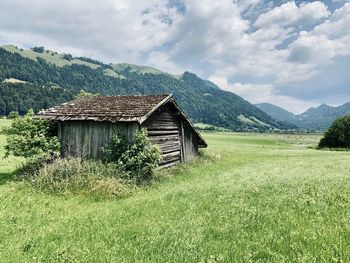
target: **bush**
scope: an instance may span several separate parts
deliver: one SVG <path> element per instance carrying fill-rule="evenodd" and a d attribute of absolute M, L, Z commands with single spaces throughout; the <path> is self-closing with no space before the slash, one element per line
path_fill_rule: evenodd
<path fill-rule="evenodd" d="M 2 133 L 6 135 L 7 143 L 5 146 L 5 158 L 11 154 L 15 156 L 21 156 L 21 157 L 38 159 L 43 158 L 51 158 L 59 156 L 60 150 L 60 144 L 58 139 L 55 135 L 55 125 L 51 122 L 39 119 L 33 119 L 34 112 L 30 109 L 25 116 L 14 119 L 11 126 L 2 130 Z"/>
<path fill-rule="evenodd" d="M 50 163 L 39 162 L 33 163 L 29 163 L 19 170 L 19 176 L 36 188 L 45 192 L 63 194 L 67 193 L 80 194 L 86 194 L 94 197 L 113 198 L 118 198 L 127 197 L 137 190 L 136 186 L 131 184 L 127 181 L 122 179 L 124 176 L 122 171 L 117 164 L 113 163 L 104 164 L 102 161 L 84 160 L 80 158 L 59 158 Z"/>
<path fill-rule="evenodd" d="M 35 52 L 39 53 L 43 53 L 44 51 L 44 47 L 42 46 L 38 47 L 34 47 L 31 49 Z"/>
<path fill-rule="evenodd" d="M 134 140 L 130 143 L 124 138 L 119 134 L 113 134 L 112 140 L 110 144 L 103 149 L 105 153 L 107 162 L 111 162 L 118 163 L 123 170 L 127 172 L 128 179 L 132 180 L 139 184 L 150 181 L 154 175 L 154 171 L 158 164 L 161 159 L 160 150 L 157 146 L 152 144 L 148 138 L 146 129 L 140 129 L 136 134 Z"/>
<path fill-rule="evenodd" d="M 63 59 L 70 61 L 73 60 L 73 56 L 70 54 L 64 54 L 63 57 Z"/>
<path fill-rule="evenodd" d="M 80 91 L 75 97 L 75 98 L 79 98 L 93 96 L 97 96 L 100 94 L 94 94 L 89 92 L 83 91 L 85 90 L 80 90 Z"/>
<path fill-rule="evenodd" d="M 104 65 L 103 63 L 97 60 L 92 59 L 87 57 L 78 57 L 78 59 L 86 62 L 102 66 Z"/>
<path fill-rule="evenodd" d="M 324 137 L 320 140 L 319 145 L 320 148 L 326 148 L 324 147 L 333 148 L 350 148 L 350 116 L 344 116 L 346 117 L 341 117 L 335 120 L 331 126 L 325 133 Z"/>
<path fill-rule="evenodd" d="M 129 144 L 127 140 L 120 133 L 116 133 L 112 135 L 111 142 L 103 148 L 103 150 L 105 157 L 105 161 L 108 162 L 117 162 L 121 159 L 122 155 L 126 152 L 129 146 Z"/>
<path fill-rule="evenodd" d="M 11 111 L 7 117 L 9 119 L 15 119 L 19 117 L 19 113 L 16 111 Z"/>

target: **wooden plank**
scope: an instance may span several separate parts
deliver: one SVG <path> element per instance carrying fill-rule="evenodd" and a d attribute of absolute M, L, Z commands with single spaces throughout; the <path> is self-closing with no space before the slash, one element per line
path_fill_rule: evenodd
<path fill-rule="evenodd" d="M 179 161 L 180 162 L 181 161 L 179 157 L 170 157 L 172 158 L 168 158 L 159 163 L 159 165 L 162 165 L 170 162 L 174 162 Z"/>
<path fill-rule="evenodd" d="M 172 140 L 168 141 L 165 141 L 158 145 L 161 146 L 169 146 L 176 145 L 180 146 L 180 141 L 178 140 Z"/>
<path fill-rule="evenodd" d="M 157 125 L 155 126 L 149 126 L 149 128 L 156 130 L 175 130 L 179 128 L 177 126 L 169 125 Z"/>
<path fill-rule="evenodd" d="M 164 110 L 159 113 L 152 116 L 154 117 L 151 118 L 155 118 L 161 116 L 172 116 L 174 115 L 174 111 L 170 111 L 166 109 L 162 109 Z"/>
<path fill-rule="evenodd" d="M 160 130 L 158 131 L 163 130 L 174 130 L 179 128 L 175 126 L 155 126 L 153 127 L 154 126 L 150 127 L 150 130 Z"/>
<path fill-rule="evenodd" d="M 196 135 L 191 127 L 187 124 L 185 125 L 184 126 L 184 130 L 185 134 L 184 138 L 185 152 L 186 153 L 185 157 L 185 161 L 189 161 L 196 157 L 198 154 L 198 148 L 197 143 L 195 137 Z"/>
<path fill-rule="evenodd" d="M 156 115 L 154 115 L 151 119 L 151 120 L 156 119 L 165 118 L 170 118 L 168 119 L 172 118 L 173 120 L 176 116 L 172 113 L 167 112 L 163 112 L 163 113 Z"/>
<path fill-rule="evenodd" d="M 180 151 L 180 147 L 176 145 L 168 147 L 163 147 L 161 148 L 160 146 L 161 153 L 163 154 L 168 153 L 174 151 Z"/>
<path fill-rule="evenodd" d="M 174 162 L 165 163 L 158 166 L 158 169 L 163 169 L 168 168 L 180 163 L 180 161 L 172 161 Z"/>
<path fill-rule="evenodd" d="M 160 141 L 164 140 L 166 141 L 168 139 L 173 139 L 177 140 L 179 139 L 179 135 L 178 134 L 175 134 L 171 135 L 161 135 L 148 137 L 150 138 L 150 140 L 154 141 L 152 140 Z"/>
<path fill-rule="evenodd" d="M 162 159 L 163 158 L 161 162 L 160 163 L 162 164 L 167 162 L 179 160 L 180 162 L 180 152 L 178 151 L 176 152 L 170 153 L 162 155 Z"/>
<path fill-rule="evenodd" d="M 171 119 L 167 118 L 165 119 L 161 118 L 159 118 L 154 120 L 150 123 L 163 123 L 161 122 L 168 123 L 176 123 L 175 119 Z"/>
<path fill-rule="evenodd" d="M 160 126 L 166 126 L 164 127 L 171 126 L 175 128 L 173 129 L 178 129 L 178 124 L 176 122 L 170 121 L 154 121 L 145 127 L 149 128 L 152 129 L 152 128 L 156 128 Z"/>
<path fill-rule="evenodd" d="M 181 135 L 180 139 L 181 145 L 181 162 L 186 162 L 185 153 L 186 155 L 186 150 L 184 140 L 185 133 L 184 132 L 184 127 L 183 122 L 184 121 L 180 120 L 180 126 L 181 132 L 180 137 Z"/>
<path fill-rule="evenodd" d="M 165 159 L 158 164 L 161 165 L 171 162 L 181 161 L 179 156 L 177 157 L 173 157 Z"/>
<path fill-rule="evenodd" d="M 179 128 L 177 124 L 172 122 L 167 123 L 165 122 L 155 122 L 151 124 L 146 128 L 153 129 L 158 129 L 163 128 L 170 129 L 168 128 L 177 129 Z"/>
<path fill-rule="evenodd" d="M 175 135 L 179 133 L 180 132 L 176 129 L 172 130 L 148 130 L 148 134 L 149 136 L 160 135 Z"/>
<path fill-rule="evenodd" d="M 160 149 L 162 153 L 163 154 L 172 152 L 176 151 L 180 151 L 180 146 L 178 145 L 173 145 L 175 146 L 161 147 L 160 148 Z"/>
<path fill-rule="evenodd" d="M 150 138 L 151 143 L 156 144 L 160 145 L 158 146 L 165 144 L 165 143 L 174 144 L 179 141 L 178 138 L 178 137 L 173 138 L 169 137 L 171 138 L 165 138 L 159 139 L 153 138 L 155 139 Z"/>
<path fill-rule="evenodd" d="M 172 122 L 176 122 L 176 117 L 174 116 L 161 116 L 154 121 L 165 121 Z"/>
<path fill-rule="evenodd" d="M 167 141 L 159 144 L 155 144 L 158 145 L 161 150 L 163 150 L 169 148 L 175 147 L 180 148 L 180 144 L 179 141 Z"/>
<path fill-rule="evenodd" d="M 146 127 L 152 129 L 152 128 L 156 128 L 162 126 L 166 126 L 164 127 L 170 126 L 175 128 L 173 129 L 178 129 L 178 126 L 176 122 L 169 122 L 162 121 L 158 122 L 153 122 L 149 125 Z"/>
<path fill-rule="evenodd" d="M 180 150 L 176 151 L 161 155 L 163 156 L 163 158 L 173 157 L 176 156 L 180 156 L 180 151 L 178 151 Z"/>
<path fill-rule="evenodd" d="M 174 143 L 178 141 L 178 137 L 176 138 L 171 138 L 155 139 L 150 139 L 151 143 L 161 145 L 166 142 L 168 143 L 169 142 L 174 142 Z"/>

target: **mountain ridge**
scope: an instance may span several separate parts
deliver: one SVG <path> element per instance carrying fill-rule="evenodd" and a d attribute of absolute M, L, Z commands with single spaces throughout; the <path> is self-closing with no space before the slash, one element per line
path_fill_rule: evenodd
<path fill-rule="evenodd" d="M 117 64 L 105 64 L 99 61 L 84 57 L 74 57 L 69 54 L 59 54 L 53 51 L 48 51 L 41 47 L 35 49 L 40 51 L 25 50 L 12 46 L 6 46 L 0 49 L 0 68 L 1 92 L 12 88 L 12 94 L 0 95 L 0 106 L 8 112 L 10 108 L 22 112 L 39 99 L 31 96 L 30 92 L 27 99 L 21 92 L 31 83 L 30 90 L 36 94 L 40 86 L 57 87 L 56 91 L 61 93 L 58 98 L 74 97 L 80 90 L 107 95 L 173 93 L 176 100 L 193 122 L 205 123 L 234 130 L 259 129 L 289 129 L 289 125 L 274 119 L 267 114 L 234 93 L 222 90 L 212 82 L 200 78 L 193 73 L 185 72 L 181 75 L 174 75 L 160 71 L 154 68 L 123 63 Z M 51 104 L 61 102 L 54 99 L 39 105 L 50 106 Z M 9 79 L 13 79 L 26 82 L 24 83 L 2 83 Z M 22 85 L 20 89 L 15 89 L 10 85 Z M 39 104 L 35 104 L 35 109 L 38 110 Z M 44 97 L 40 99 L 45 101 Z"/>
<path fill-rule="evenodd" d="M 334 107 L 323 103 L 316 107 L 311 107 L 304 112 L 300 114 L 294 114 L 278 106 L 268 103 L 256 104 L 257 108 L 258 107 L 277 120 L 286 122 L 294 124 L 303 129 L 318 130 L 324 130 L 328 128 L 336 118 L 346 115 L 350 115 L 350 101 L 339 106 Z M 283 114 L 280 113 L 283 112 Z"/>

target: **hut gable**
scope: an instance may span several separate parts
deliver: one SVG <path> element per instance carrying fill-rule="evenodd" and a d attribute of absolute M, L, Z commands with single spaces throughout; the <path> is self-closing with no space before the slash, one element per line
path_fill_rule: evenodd
<path fill-rule="evenodd" d="M 149 138 L 153 143 L 158 144 L 161 150 L 163 159 L 159 165 L 165 167 L 171 166 L 177 163 L 189 161 L 198 155 L 198 147 L 206 147 L 207 145 L 205 141 L 176 103 L 171 94 L 156 95 L 120 96 L 95 96 L 83 97 L 63 104 L 38 113 L 35 117 L 58 121 L 58 136 L 61 142 L 63 156 L 72 155 L 77 155 L 89 158 L 99 158 L 103 157 L 102 147 L 109 143 L 113 133 L 117 131 L 125 136 L 128 140 L 132 140 L 136 131 L 142 127 L 147 129 Z"/>

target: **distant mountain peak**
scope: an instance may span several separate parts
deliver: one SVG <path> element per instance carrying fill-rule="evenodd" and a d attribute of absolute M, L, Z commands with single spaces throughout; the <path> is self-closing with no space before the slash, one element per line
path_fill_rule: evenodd
<path fill-rule="evenodd" d="M 323 103 L 318 107 L 316 107 L 320 109 L 327 108 L 333 108 L 327 104 Z"/>
<path fill-rule="evenodd" d="M 311 107 L 303 113 L 299 115 L 304 117 L 307 116 L 321 116 L 328 113 L 328 111 L 332 110 L 334 108 L 324 103 L 323 103 L 317 107 Z"/>

